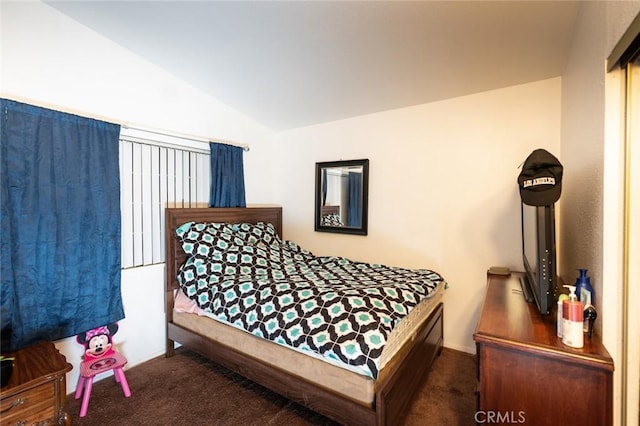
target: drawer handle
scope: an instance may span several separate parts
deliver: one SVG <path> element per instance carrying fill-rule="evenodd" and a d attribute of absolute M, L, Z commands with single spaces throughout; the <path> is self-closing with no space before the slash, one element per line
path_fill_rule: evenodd
<path fill-rule="evenodd" d="M 24 404 L 27 402 L 27 398 L 19 398 L 15 400 L 9 405 L 9 407 L 1 411 L 0 412 L 0 413 L 4 413 L 7 412 L 13 408 Z"/>

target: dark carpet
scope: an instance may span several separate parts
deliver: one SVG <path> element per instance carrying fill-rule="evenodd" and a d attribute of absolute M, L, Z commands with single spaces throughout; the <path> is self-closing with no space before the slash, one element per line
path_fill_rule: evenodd
<path fill-rule="evenodd" d="M 68 395 L 66 408 L 74 425 L 299 425 L 336 425 L 332 421 L 282 397 L 227 370 L 190 351 L 179 348 L 173 358 L 158 357 L 125 371 L 132 394 L 130 398 L 125 398 L 119 385 L 110 376 L 94 384 L 87 414 L 84 418 L 79 418 L 80 400 L 75 400 L 73 394 Z M 414 400 L 404 421 L 404 425 L 474 425 L 476 369 L 476 356 L 445 348 L 435 361 L 430 373 Z"/>

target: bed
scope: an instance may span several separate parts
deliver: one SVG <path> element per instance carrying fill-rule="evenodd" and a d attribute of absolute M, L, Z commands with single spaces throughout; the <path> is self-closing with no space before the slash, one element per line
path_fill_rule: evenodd
<path fill-rule="evenodd" d="M 321 225 L 326 226 L 335 226 L 339 227 L 344 226 L 340 214 L 340 206 L 328 206 L 324 205 L 326 206 L 321 206 Z"/>
<path fill-rule="evenodd" d="M 265 340 L 226 324 L 216 321 L 187 309 L 177 309 L 176 296 L 182 293 L 177 277 L 182 265 L 189 259 L 177 237 L 176 229 L 188 222 L 207 223 L 271 223 L 278 236 L 282 237 L 282 209 L 278 207 L 249 207 L 245 208 L 167 208 L 165 214 L 166 284 L 165 288 L 166 318 L 166 357 L 174 355 L 175 343 L 200 354 L 229 369 L 273 391 L 343 424 L 384 425 L 400 423 L 415 393 L 425 378 L 435 358 L 441 352 L 443 341 L 443 320 L 442 285 L 438 290 L 438 296 L 431 297 L 428 306 L 420 311 L 403 339 L 398 341 L 391 357 L 387 358 L 375 377 L 370 377 L 315 358 Z M 421 310 L 415 308 L 410 315 Z"/>
<path fill-rule="evenodd" d="M 328 205 L 326 205 L 321 207 L 321 215 L 323 216 L 332 214 L 335 215 L 339 215 L 340 213 L 340 206 Z"/>

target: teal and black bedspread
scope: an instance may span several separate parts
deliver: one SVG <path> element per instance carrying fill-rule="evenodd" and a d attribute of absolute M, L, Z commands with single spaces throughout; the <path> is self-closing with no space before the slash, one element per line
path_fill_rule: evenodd
<path fill-rule="evenodd" d="M 422 300 L 431 296 L 443 277 L 434 271 L 426 269 L 407 269 L 353 261 L 340 257 L 317 257 L 290 241 L 280 241 L 271 224 L 205 224 L 189 222 L 179 227 L 176 231 L 189 258 L 178 272 L 178 280 L 184 293 L 200 307 L 217 318 L 262 338 L 353 367 L 369 377 L 377 378 L 380 357 L 388 337 L 395 326 Z"/>

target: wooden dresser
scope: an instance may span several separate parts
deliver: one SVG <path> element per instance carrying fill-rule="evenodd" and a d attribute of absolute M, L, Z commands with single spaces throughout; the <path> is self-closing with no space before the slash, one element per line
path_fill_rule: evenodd
<path fill-rule="evenodd" d="M 0 389 L 0 424 L 5 425 L 38 425 L 71 424 L 71 418 L 63 409 L 66 398 L 66 385 L 65 374 L 73 368 L 51 342 L 42 342 L 30 346 L 14 353 L 5 355 L 15 357 L 13 373 L 8 384 Z"/>
<path fill-rule="evenodd" d="M 611 425 L 613 421 L 613 361 L 597 335 L 589 339 L 585 334 L 584 348 L 579 349 L 569 348 L 556 336 L 556 310 L 547 316 L 541 315 L 534 304 L 526 303 L 522 294 L 519 280 L 523 273 L 513 273 L 509 276 L 488 275 L 486 294 L 481 314 L 474 337 L 477 347 L 478 361 L 478 410 L 475 421 L 479 423 L 513 423 L 556 426 L 561 425 Z"/>

